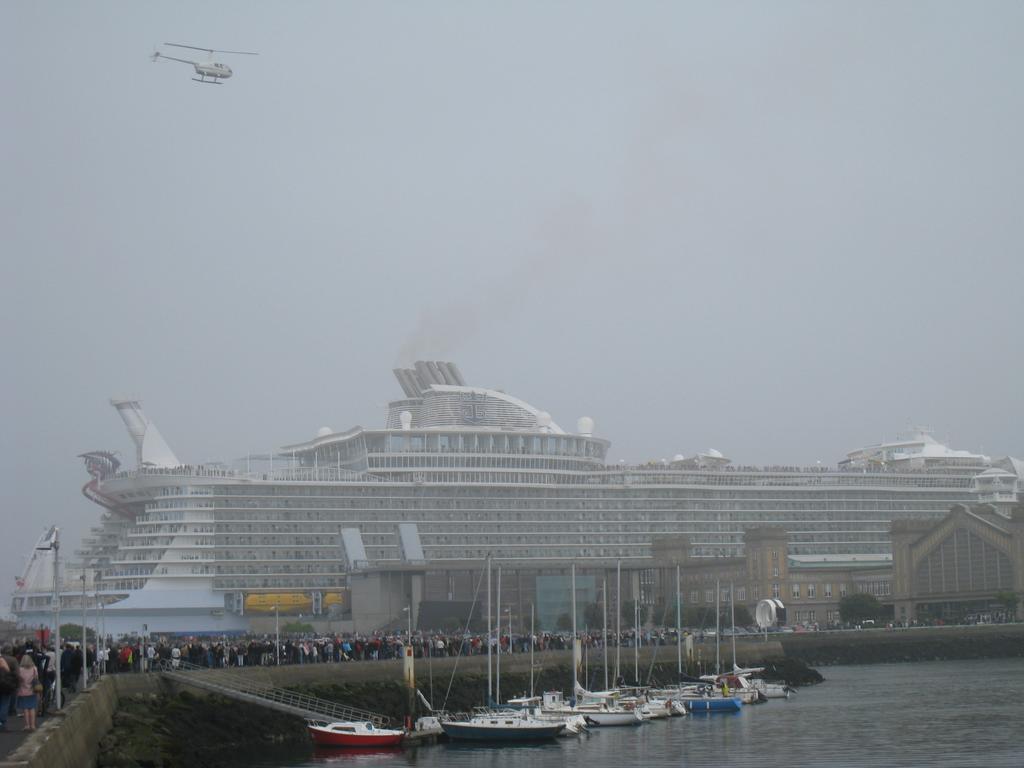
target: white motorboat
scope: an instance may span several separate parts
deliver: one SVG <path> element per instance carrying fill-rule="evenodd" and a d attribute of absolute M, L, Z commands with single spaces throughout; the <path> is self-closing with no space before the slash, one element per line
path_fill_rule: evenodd
<path fill-rule="evenodd" d="M 757 668 L 741 668 L 735 667 L 732 673 L 746 683 L 760 692 L 764 697 L 769 699 L 776 698 L 788 698 L 793 689 L 783 683 L 771 683 L 757 676 L 765 671 L 763 667 Z"/>
<path fill-rule="evenodd" d="M 610 705 L 607 701 L 600 701 L 572 704 L 564 700 L 561 692 L 545 692 L 543 700 L 542 711 L 550 714 L 555 713 L 565 716 L 583 716 L 587 723 L 602 727 L 639 725 L 644 721 L 639 709 L 627 709 L 623 707 Z"/>

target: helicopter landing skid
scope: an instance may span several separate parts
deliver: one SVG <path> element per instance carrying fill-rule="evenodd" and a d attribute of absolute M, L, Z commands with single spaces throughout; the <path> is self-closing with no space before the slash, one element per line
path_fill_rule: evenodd
<path fill-rule="evenodd" d="M 196 78 L 192 78 L 193 81 L 202 83 L 211 84 L 223 84 L 218 80 L 209 80 Z"/>

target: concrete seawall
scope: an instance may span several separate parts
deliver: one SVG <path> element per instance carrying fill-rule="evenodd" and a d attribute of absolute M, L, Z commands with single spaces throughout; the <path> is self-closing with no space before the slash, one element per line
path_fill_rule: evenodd
<path fill-rule="evenodd" d="M 41 722 L 38 729 L 16 750 L 0 762 L 0 768 L 84 768 L 95 764 L 101 738 L 110 730 L 121 696 L 156 693 L 160 684 L 156 675 L 123 675 L 105 677 L 87 690 L 77 695 L 71 703 L 59 713 L 51 715 Z"/>

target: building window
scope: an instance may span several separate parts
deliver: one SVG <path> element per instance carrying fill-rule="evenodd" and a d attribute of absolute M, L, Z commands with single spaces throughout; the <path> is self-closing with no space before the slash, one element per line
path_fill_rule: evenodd
<path fill-rule="evenodd" d="M 777 561 L 778 559 L 778 551 L 776 550 L 772 550 L 771 553 L 771 557 L 772 561 Z"/>
<path fill-rule="evenodd" d="M 817 621 L 816 620 L 816 614 L 815 610 L 809 610 L 808 613 L 808 621 L 813 622 Z"/>
<path fill-rule="evenodd" d="M 792 583 L 791 586 L 791 597 L 796 599 L 800 598 L 801 591 L 800 590 L 800 583 Z"/>
<path fill-rule="evenodd" d="M 736 588 L 736 600 L 742 602 L 746 601 L 746 588 L 742 586 Z"/>
<path fill-rule="evenodd" d="M 776 599 L 780 598 L 780 587 L 778 583 L 772 583 L 772 597 Z"/>
<path fill-rule="evenodd" d="M 816 598 L 816 584 L 807 584 L 807 598 Z"/>
<path fill-rule="evenodd" d="M 778 578 L 779 576 L 779 567 L 776 565 L 772 567 L 772 577 L 774 578 Z"/>
<path fill-rule="evenodd" d="M 824 598 L 832 598 L 832 584 L 828 583 L 824 585 Z"/>
<path fill-rule="evenodd" d="M 694 590 L 690 592 L 690 603 L 697 603 L 700 599 L 700 595 L 698 590 Z"/>
<path fill-rule="evenodd" d="M 847 584 L 843 583 L 839 585 L 839 591 L 840 597 L 847 597 Z"/>

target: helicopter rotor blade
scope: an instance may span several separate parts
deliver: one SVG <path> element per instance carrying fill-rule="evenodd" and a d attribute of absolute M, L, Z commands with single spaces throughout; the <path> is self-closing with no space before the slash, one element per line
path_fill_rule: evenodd
<path fill-rule="evenodd" d="M 208 53 L 211 55 L 215 53 L 220 53 L 244 55 L 260 55 L 256 52 L 234 51 L 215 49 L 210 49 L 188 45 L 165 42 L 164 44 L 166 45 L 203 51 Z"/>
<path fill-rule="evenodd" d="M 154 63 L 158 58 L 165 60 L 175 61 L 192 65 L 196 66 L 198 62 L 192 60 L 188 60 L 165 55 L 166 54 L 158 54 L 160 53 L 154 55 L 153 59 Z"/>
<path fill-rule="evenodd" d="M 165 42 L 164 45 L 203 51 L 208 53 L 212 55 L 215 49 L 210 49 L 188 45 Z"/>

